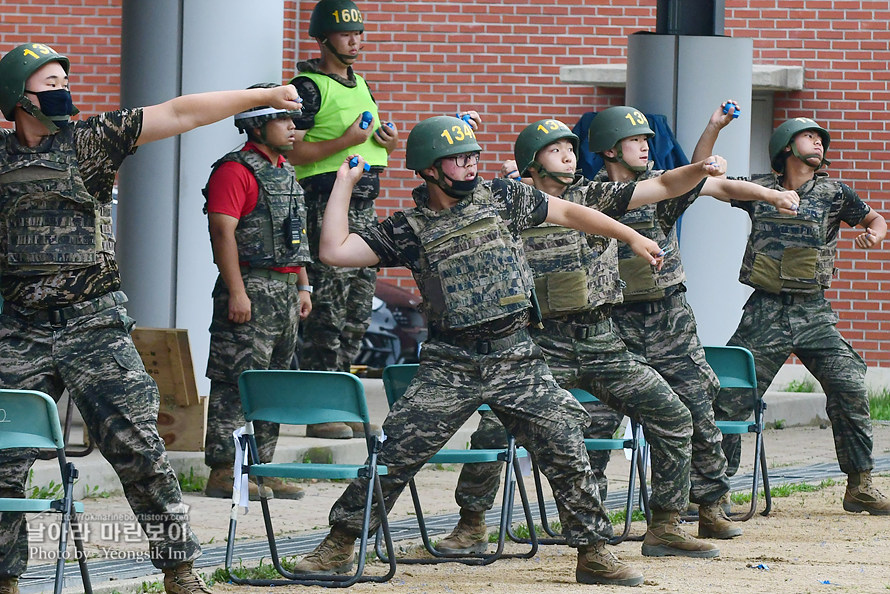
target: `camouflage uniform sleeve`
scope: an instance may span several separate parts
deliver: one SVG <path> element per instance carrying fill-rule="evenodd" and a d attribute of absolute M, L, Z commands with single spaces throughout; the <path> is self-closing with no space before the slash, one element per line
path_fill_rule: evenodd
<path fill-rule="evenodd" d="M 141 108 L 135 108 L 103 113 L 76 123 L 75 144 L 80 171 L 88 191 L 102 202 L 110 201 L 115 177 L 125 158 L 135 152 L 136 148 L 135 144 L 141 134 L 143 112 Z"/>
<path fill-rule="evenodd" d="M 298 76 L 290 81 L 296 88 L 302 100 L 302 105 L 301 114 L 293 119 L 296 129 L 301 130 L 310 130 L 315 124 L 315 116 L 320 109 L 321 97 L 320 91 L 315 82 L 308 78 L 303 76 Z"/>
<path fill-rule="evenodd" d="M 596 209 L 610 217 L 617 218 L 623 216 L 626 212 L 637 182 L 624 183 L 620 182 L 590 182 L 583 191 L 583 205 Z"/>
<path fill-rule="evenodd" d="M 409 225 L 406 218 L 401 211 L 396 213 L 372 226 L 360 230 L 356 232 L 368 245 L 380 259 L 379 268 L 403 266 L 413 270 L 418 270 L 420 257 L 420 242 Z"/>
<path fill-rule="evenodd" d="M 840 182 L 841 192 L 839 196 L 840 200 L 836 199 L 832 207 L 832 212 L 829 216 L 830 220 L 835 221 L 842 221 L 852 227 L 856 227 L 871 210 L 871 209 L 858 195 L 852 188 Z"/>
<path fill-rule="evenodd" d="M 680 196 L 659 202 L 656 207 L 659 221 L 664 230 L 669 230 L 677 222 L 682 214 L 690 207 L 700 194 L 706 179 L 702 179 L 692 190 Z"/>
<path fill-rule="evenodd" d="M 498 178 L 491 182 L 492 195 L 512 233 L 517 235 L 527 228 L 539 225 L 546 219 L 548 206 L 548 196 L 530 185 L 510 179 Z"/>

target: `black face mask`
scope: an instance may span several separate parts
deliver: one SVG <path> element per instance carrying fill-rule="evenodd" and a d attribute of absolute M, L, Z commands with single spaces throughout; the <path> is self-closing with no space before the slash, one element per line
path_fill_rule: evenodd
<path fill-rule="evenodd" d="M 37 95 L 40 105 L 40 111 L 45 115 L 51 119 L 56 120 L 66 121 L 69 116 L 77 114 L 79 110 L 74 107 L 69 89 L 55 89 L 41 92 L 25 91 Z"/>

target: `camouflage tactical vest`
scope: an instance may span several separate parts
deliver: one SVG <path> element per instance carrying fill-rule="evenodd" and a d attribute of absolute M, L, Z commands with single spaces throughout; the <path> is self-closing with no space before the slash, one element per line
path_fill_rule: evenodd
<path fill-rule="evenodd" d="M 834 257 L 837 239 L 827 240 L 829 211 L 836 195 L 842 191 L 840 184 L 818 176 L 797 189 L 801 199 L 797 216 L 781 215 L 775 207 L 765 202 L 753 202 L 752 225 L 739 277 L 740 282 L 770 293 L 788 292 L 795 293 L 812 293 L 829 287 L 834 269 Z M 774 174 L 752 177 L 753 182 L 768 187 L 776 188 L 780 187 Z"/>
<path fill-rule="evenodd" d="M 617 244 L 615 240 L 548 223 L 544 223 L 536 227 L 526 229 L 522 234 L 526 256 L 533 271 L 536 295 L 538 299 L 542 316 L 546 318 L 590 310 L 604 304 L 621 302 L 621 289 L 617 266 Z M 567 189 L 562 198 L 582 205 L 588 181 L 582 178 Z"/>
<path fill-rule="evenodd" d="M 100 263 L 100 254 L 107 254 L 112 260 L 114 256 L 110 195 L 107 203 L 100 202 L 88 192 L 80 175 L 74 141 L 74 127 L 69 125 L 56 134 L 48 137 L 35 148 L 21 146 L 14 134 L 9 134 L 0 153 L 0 184 L 3 188 L 0 207 L 0 238 L 2 270 L 19 275 L 43 275 L 85 268 Z"/>
<path fill-rule="evenodd" d="M 623 292 L 625 302 L 649 301 L 664 297 L 668 288 L 683 283 L 686 279 L 680 256 L 676 227 L 672 227 L 666 236 L 658 218 L 656 204 L 649 204 L 629 211 L 617 220 L 657 243 L 666 251 L 661 270 L 655 270 L 646 259 L 636 255 L 626 243 L 620 243 L 618 253 L 620 278 L 625 284 Z M 635 178 L 639 181 L 659 177 L 664 171 L 653 171 L 650 162 L 649 167 Z M 596 176 L 596 181 L 609 181 L 606 172 L 603 168 Z"/>
<path fill-rule="evenodd" d="M 424 298 L 423 302 L 430 324 L 444 329 L 461 329 L 498 319 L 529 308 L 532 277 L 518 240 L 513 237 L 492 201 L 490 186 L 480 183 L 473 194 L 448 210 L 436 212 L 424 207 L 417 207 L 404 211 L 407 221 L 423 246 L 428 267 L 414 275 Z"/>
<path fill-rule="evenodd" d="M 256 208 L 240 219 L 235 230 L 235 237 L 238 247 L 239 260 L 253 267 L 260 268 L 297 266 L 310 262 L 309 244 L 306 233 L 306 215 L 302 189 L 296 181 L 292 166 L 285 162 L 282 167 L 276 167 L 261 155 L 251 150 L 241 150 L 227 154 L 212 165 L 213 171 L 223 163 L 231 161 L 239 163 L 246 167 L 256 179 L 259 189 Z M 286 231 L 286 224 L 291 224 L 294 244 L 289 240 Z M 203 192 L 206 198 L 207 192 L 206 185 Z"/>

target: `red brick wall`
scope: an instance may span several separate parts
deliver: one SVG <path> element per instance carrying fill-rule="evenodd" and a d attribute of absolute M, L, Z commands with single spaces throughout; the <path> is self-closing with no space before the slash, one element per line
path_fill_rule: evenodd
<path fill-rule="evenodd" d="M 561 84 L 558 73 L 562 65 L 625 62 L 626 35 L 638 30 L 655 30 L 655 1 L 627 0 L 607 7 L 579 0 L 553 0 L 536 3 L 519 0 L 478 1 L 360 2 L 367 24 L 366 47 L 357 69 L 368 80 L 385 118 L 395 121 L 405 138 L 412 125 L 424 118 L 474 107 L 485 119 L 479 139 L 485 149 L 483 177 L 494 177 L 502 160 L 511 156 L 513 140 L 525 123 L 543 117 L 556 117 L 572 124 L 585 112 L 623 103 L 623 90 Z M 745 0 L 726 0 L 726 35 L 753 38 L 755 63 L 801 65 L 806 68 L 806 90 L 776 94 L 776 123 L 801 114 L 813 117 L 832 131 L 829 172 L 853 186 L 870 205 L 886 216 L 890 213 L 890 171 L 884 170 L 882 149 L 890 138 L 886 114 L 890 99 L 890 9 L 886 2 L 810 0 L 790 0 L 780 3 Z M 31 38 L 48 43 L 75 59 L 74 90 L 77 105 L 87 114 L 118 105 L 120 0 L 63 0 L 49 1 L 0 0 L 0 53 Z M 854 230 L 844 227 L 839 244 L 838 275 L 829 294 L 841 318 L 839 328 L 871 365 L 890 367 L 890 286 L 890 242 L 879 251 L 864 252 L 853 247 Z M 318 47 L 306 34 L 313 1 L 285 0 L 284 80 L 292 75 L 296 58 L 316 57 Z M 382 215 L 404 206 L 417 179 L 404 170 L 404 150 L 397 150 L 383 179 Z M 410 287 L 410 279 L 405 271 L 387 271 L 387 277 Z M 720 67 L 706 60 L 702 67 Z"/>

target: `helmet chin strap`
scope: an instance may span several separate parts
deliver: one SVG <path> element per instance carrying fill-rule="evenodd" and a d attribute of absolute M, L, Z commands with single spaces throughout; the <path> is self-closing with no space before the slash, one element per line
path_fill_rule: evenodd
<path fill-rule="evenodd" d="M 600 155 L 606 161 L 614 163 L 619 163 L 631 171 L 638 174 L 646 171 L 648 165 L 642 165 L 632 166 L 625 161 L 623 157 L 623 151 L 618 144 L 616 149 L 617 153 L 616 157 L 607 157 L 604 153 Z"/>
<path fill-rule="evenodd" d="M 575 173 L 559 172 L 553 172 L 544 168 L 539 162 L 533 162 L 528 168 L 533 168 L 538 172 L 542 178 L 550 178 L 564 186 L 568 186 L 575 180 Z"/>
<path fill-rule="evenodd" d="M 326 36 L 322 41 L 322 45 L 328 49 L 344 66 L 350 66 L 357 60 L 357 55 L 355 56 L 344 54 L 337 52 L 333 45 Z"/>
<path fill-rule="evenodd" d="M 478 175 L 471 180 L 459 180 L 452 178 L 444 173 L 440 163 L 436 163 L 435 167 L 440 176 L 434 177 L 422 174 L 421 176 L 427 183 L 434 184 L 443 190 L 448 196 L 458 199 L 463 199 L 472 193 L 475 189 L 479 179 Z M 445 183 L 446 179 L 451 182 L 451 185 Z"/>
<path fill-rule="evenodd" d="M 803 155 L 799 152 L 795 144 L 792 143 L 790 146 L 792 154 L 815 171 L 831 163 L 828 160 L 816 153 L 812 153 Z M 815 157 L 821 159 L 818 165 L 814 166 L 810 163 L 809 159 Z"/>
<path fill-rule="evenodd" d="M 24 95 L 18 102 L 24 111 L 39 121 L 48 129 L 50 134 L 54 134 L 60 130 L 60 128 L 58 124 L 47 116 Z M 69 121 L 68 117 L 64 117 L 64 123 L 60 122 L 63 126 Z"/>

